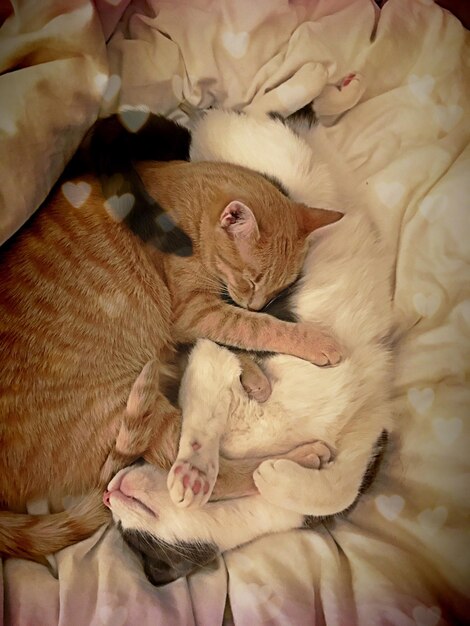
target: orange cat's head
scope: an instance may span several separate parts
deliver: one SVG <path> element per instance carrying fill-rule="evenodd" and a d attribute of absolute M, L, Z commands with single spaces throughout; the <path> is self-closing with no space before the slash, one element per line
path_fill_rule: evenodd
<path fill-rule="evenodd" d="M 310 234 L 317 229 L 337 221 L 344 215 L 340 212 L 308 207 L 304 204 L 292 202 L 271 184 L 265 180 L 258 187 L 258 193 L 246 192 L 246 187 L 228 196 L 217 213 L 216 221 L 211 224 L 213 231 L 206 244 L 210 246 L 212 270 L 216 270 L 218 277 L 225 285 L 229 295 L 238 305 L 251 310 L 259 310 L 295 281 L 300 274 L 307 249 L 307 241 Z"/>
<path fill-rule="evenodd" d="M 344 215 L 337 211 L 314 208 L 290 200 L 277 182 L 249 169 L 228 163 L 197 162 L 173 162 L 164 164 L 152 164 L 140 168 L 144 183 L 154 198 L 172 214 L 183 231 L 191 237 L 196 255 L 204 266 L 205 276 L 201 276 L 201 283 L 212 287 L 216 283 L 222 283 L 230 296 L 238 305 L 253 310 L 259 310 L 295 281 L 300 274 L 307 249 L 307 239 L 313 231 L 339 220 Z"/>

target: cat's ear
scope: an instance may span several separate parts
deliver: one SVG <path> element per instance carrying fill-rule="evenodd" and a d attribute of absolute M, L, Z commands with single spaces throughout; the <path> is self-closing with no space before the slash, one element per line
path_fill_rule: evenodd
<path fill-rule="evenodd" d="M 299 225 L 303 233 L 307 236 L 314 231 L 322 227 L 339 221 L 344 215 L 342 212 L 317 208 L 309 207 L 303 204 L 297 204 L 297 217 Z"/>
<path fill-rule="evenodd" d="M 240 201 L 232 201 L 225 207 L 220 215 L 219 222 L 220 226 L 226 231 L 231 238 L 238 239 L 258 238 L 259 234 L 259 230 L 255 215 L 249 207 Z"/>

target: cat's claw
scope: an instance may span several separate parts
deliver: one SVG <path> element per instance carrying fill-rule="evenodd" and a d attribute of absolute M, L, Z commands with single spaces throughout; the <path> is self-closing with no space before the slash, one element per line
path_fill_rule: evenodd
<path fill-rule="evenodd" d="M 169 473 L 167 481 L 167 485 L 172 501 L 178 506 L 183 508 L 198 507 L 202 506 L 210 499 L 217 476 L 216 468 L 211 465 L 205 471 L 198 467 L 189 460 L 178 459 L 173 465 Z"/>

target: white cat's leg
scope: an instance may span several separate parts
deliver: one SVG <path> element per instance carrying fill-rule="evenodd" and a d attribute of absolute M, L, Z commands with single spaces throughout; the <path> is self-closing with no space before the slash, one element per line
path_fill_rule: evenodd
<path fill-rule="evenodd" d="M 306 468 L 290 460 L 269 460 L 262 463 L 254 473 L 254 481 L 261 495 L 272 503 L 306 515 L 322 516 L 335 514 L 345 510 L 355 501 L 381 431 L 377 424 L 383 424 L 384 420 L 378 420 L 376 424 L 367 427 L 367 423 L 353 426 L 340 439 L 336 458 L 319 469 Z"/>
<path fill-rule="evenodd" d="M 221 435 L 225 428 L 232 401 L 234 384 L 241 390 L 240 377 L 241 368 L 237 357 L 229 351 L 208 340 L 199 340 L 192 352 L 182 381 L 179 399 L 183 415 L 182 431 L 177 459 L 170 471 L 167 484 L 173 502 L 181 507 L 200 506 L 208 502 L 217 478 L 219 466 L 219 444 Z"/>

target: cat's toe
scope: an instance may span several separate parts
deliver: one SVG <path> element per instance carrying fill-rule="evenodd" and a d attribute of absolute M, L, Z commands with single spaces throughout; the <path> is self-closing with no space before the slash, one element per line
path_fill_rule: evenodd
<path fill-rule="evenodd" d="M 307 323 L 300 325 L 300 329 L 303 334 L 301 335 L 303 342 L 302 350 L 307 356 L 305 358 L 317 366 L 327 367 L 339 364 L 343 357 L 342 350 L 340 346 L 334 337 L 314 324 Z"/>
<path fill-rule="evenodd" d="M 342 352 L 335 348 L 329 348 L 325 347 L 317 354 L 316 354 L 312 360 L 312 363 L 320 367 L 328 368 L 329 367 L 334 367 L 340 364 L 342 360 Z"/>
<path fill-rule="evenodd" d="M 205 472 L 185 460 L 180 460 L 175 462 L 169 473 L 167 481 L 167 485 L 172 501 L 178 506 L 182 508 L 186 508 L 203 506 L 209 499 L 213 486 L 212 482 L 208 477 Z"/>
<path fill-rule="evenodd" d="M 343 357 L 342 353 L 338 350 L 333 350 L 328 354 L 329 364 L 329 365 L 334 367 L 335 366 L 341 363 Z"/>
<path fill-rule="evenodd" d="M 263 462 L 254 472 L 253 477 L 254 482 L 260 494 L 266 499 L 272 503 L 282 505 L 287 495 L 284 490 L 283 479 L 288 473 L 291 461 L 285 460 L 277 460 L 271 459 Z"/>
<path fill-rule="evenodd" d="M 327 465 L 328 465 L 332 458 L 332 454 L 330 449 L 327 445 L 320 441 L 309 443 L 302 446 L 296 459 L 296 462 L 305 467 L 315 469 L 321 469 Z"/>
<path fill-rule="evenodd" d="M 330 448 L 324 443 L 320 441 L 318 441 L 312 444 L 312 454 L 316 455 L 320 461 L 320 467 L 327 465 L 332 459 L 332 453 Z"/>
<path fill-rule="evenodd" d="M 323 362 L 318 362 L 315 364 L 325 367 L 333 367 L 338 365 L 342 361 L 343 355 L 341 350 L 338 344 L 332 339 L 329 342 L 328 339 L 322 347 L 322 353 L 319 360 Z"/>

